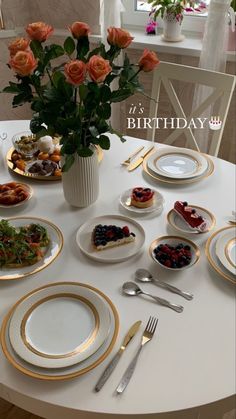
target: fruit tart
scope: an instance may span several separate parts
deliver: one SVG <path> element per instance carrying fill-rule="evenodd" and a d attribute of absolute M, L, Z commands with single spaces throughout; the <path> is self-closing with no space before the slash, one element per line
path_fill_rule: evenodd
<path fill-rule="evenodd" d="M 153 192 L 150 188 L 136 187 L 132 189 L 131 196 L 131 205 L 138 208 L 147 208 L 152 206 L 154 202 L 154 190 Z"/>
<path fill-rule="evenodd" d="M 174 209 L 177 214 L 182 217 L 189 227 L 200 232 L 204 232 L 208 227 L 208 221 L 202 216 L 197 213 L 196 209 L 188 205 L 187 201 L 181 202 L 183 201 L 176 201 L 174 205 Z"/>
<path fill-rule="evenodd" d="M 135 234 L 129 230 L 128 226 L 119 227 L 115 225 L 102 225 L 100 224 L 95 226 L 92 235 L 92 243 L 96 250 L 101 251 L 99 250 L 104 250 L 108 248 L 117 246 L 133 242 L 135 239 Z"/>

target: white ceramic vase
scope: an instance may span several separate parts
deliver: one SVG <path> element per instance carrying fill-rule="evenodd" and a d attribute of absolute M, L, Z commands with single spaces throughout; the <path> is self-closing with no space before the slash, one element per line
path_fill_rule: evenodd
<path fill-rule="evenodd" d="M 184 37 L 181 33 L 182 21 L 182 19 L 177 20 L 175 15 L 172 13 L 165 13 L 163 19 L 163 37 L 162 35 L 163 40 L 170 42 L 177 42 L 181 41 L 185 38 Z"/>
<path fill-rule="evenodd" d="M 75 154 L 75 160 L 73 164 L 70 169 L 66 172 L 62 172 L 62 182 L 64 194 L 66 201 L 71 205 L 77 207 L 86 207 L 90 205 L 96 201 L 98 197 L 99 191 L 99 166 L 98 159 L 96 151 L 94 151 L 93 155 L 89 157 L 81 157 Z"/>

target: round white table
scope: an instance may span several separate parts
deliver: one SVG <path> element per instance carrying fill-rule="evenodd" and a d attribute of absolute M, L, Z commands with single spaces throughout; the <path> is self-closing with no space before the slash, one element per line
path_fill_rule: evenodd
<path fill-rule="evenodd" d="M 213 157 L 215 172 L 207 179 L 190 185 L 174 186 L 153 182 L 143 175 L 142 166 L 130 173 L 119 164 L 140 145 L 149 146 L 146 141 L 130 138 L 123 145 L 116 136 L 111 136 L 111 149 L 105 153 L 100 169 L 100 194 L 96 203 L 85 209 L 72 208 L 64 200 L 61 182 L 28 181 L 34 189 L 34 196 L 26 206 L 7 210 L 0 208 L 1 218 L 24 215 L 43 217 L 55 223 L 63 232 L 65 243 L 61 255 L 46 269 L 37 274 L 21 280 L 0 282 L 0 321 L 19 298 L 32 290 L 50 282 L 65 281 L 78 281 L 93 285 L 108 295 L 118 310 L 120 318 L 120 331 L 113 351 L 98 367 L 86 374 L 70 381 L 60 382 L 45 382 L 31 378 L 14 369 L 0 351 L 0 396 L 25 409 L 49 419 L 99 418 L 104 417 L 136 417 L 134 418 L 156 417 L 165 412 L 176 412 L 178 418 L 186 417 L 177 414 L 182 410 L 195 408 L 230 397 L 235 393 L 235 288 L 211 269 L 204 253 L 204 244 L 211 233 L 196 236 L 194 240 L 201 248 L 200 262 L 190 269 L 178 273 L 166 271 L 152 261 L 148 253 L 149 244 L 158 236 L 177 233 L 167 226 L 166 215 L 178 198 L 209 209 L 217 217 L 215 230 L 224 226 L 234 206 L 235 176 L 233 164 Z M 126 189 L 144 184 L 155 187 L 165 196 L 164 211 L 159 215 L 135 217 L 147 232 L 143 253 L 125 262 L 111 265 L 90 260 L 78 250 L 74 237 L 79 226 L 89 219 L 100 215 L 121 213 L 129 217 L 130 213 L 119 207 L 119 195 Z M 141 334 L 133 339 L 108 382 L 99 393 L 94 393 L 94 385 L 116 351 L 131 324 L 140 319 L 145 325 L 150 315 L 157 316 L 159 321 L 156 333 L 152 341 L 144 348 L 130 383 L 122 396 L 116 396 L 114 390 L 137 348 Z M 151 284 L 144 286 L 146 290 L 185 306 L 181 315 L 142 297 L 130 298 L 121 294 L 122 283 L 133 279 L 134 271 L 139 267 L 148 268 L 159 278 L 194 294 L 192 302 Z M 28 128 L 28 121 L 8 121 L 0 123 L 0 133 L 6 132 L 9 138 L 3 143 L 2 152 L 4 156 L 11 145 L 12 135 Z M 0 162 L 1 183 L 15 179 L 26 181 L 8 171 L 6 163 L 2 158 Z"/>

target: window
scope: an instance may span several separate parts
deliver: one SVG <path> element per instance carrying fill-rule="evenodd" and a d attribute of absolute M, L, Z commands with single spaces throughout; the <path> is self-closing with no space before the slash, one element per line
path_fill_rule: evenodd
<path fill-rule="evenodd" d="M 125 11 L 122 17 L 123 26 L 132 29 L 144 28 L 149 18 L 149 13 L 151 9 L 151 5 L 145 0 L 122 0 L 125 7 Z M 183 30 L 192 32 L 203 33 L 207 14 L 208 13 L 203 11 L 199 12 L 186 13 L 185 19 L 183 21 Z M 162 28 L 162 20 L 159 16 L 157 19 L 159 29 Z M 210 0 L 205 0 L 205 4 L 209 5 Z"/>

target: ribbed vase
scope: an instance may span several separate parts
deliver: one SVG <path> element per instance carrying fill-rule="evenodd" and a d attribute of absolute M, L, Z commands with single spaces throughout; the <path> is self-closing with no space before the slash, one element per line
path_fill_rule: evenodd
<path fill-rule="evenodd" d="M 62 172 L 62 182 L 64 194 L 66 200 L 70 205 L 78 207 L 86 207 L 90 205 L 97 200 L 99 192 L 99 167 L 97 155 L 95 151 L 92 156 L 88 157 L 81 157 L 75 154 L 75 160 L 73 164 L 70 169 L 66 172 Z"/>

